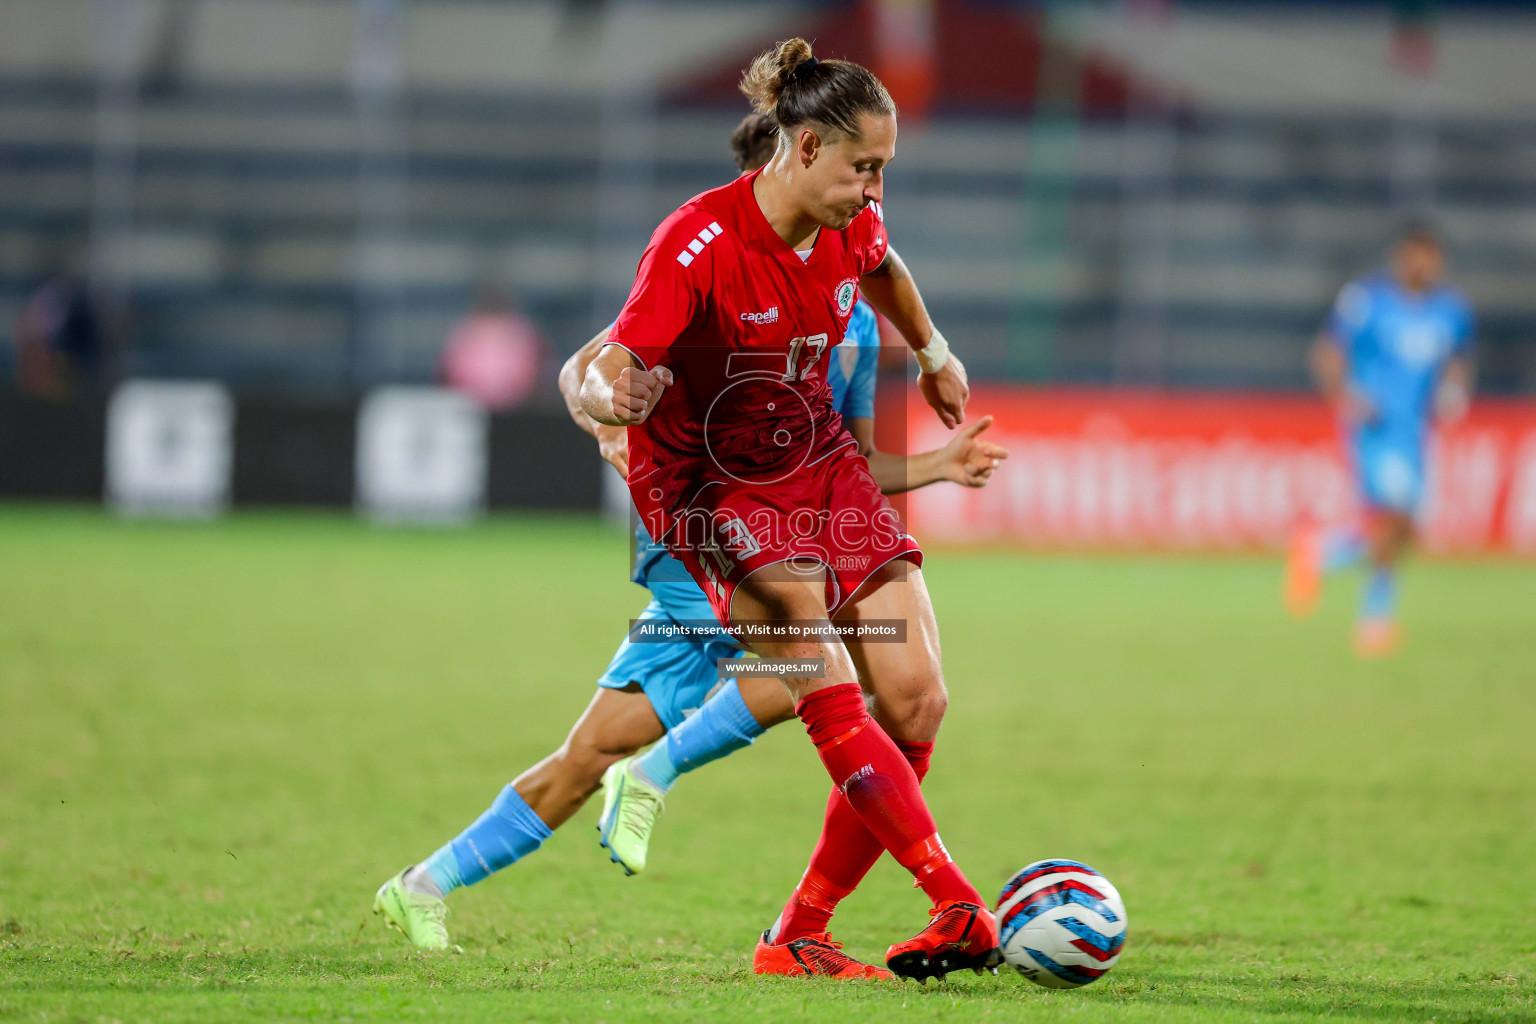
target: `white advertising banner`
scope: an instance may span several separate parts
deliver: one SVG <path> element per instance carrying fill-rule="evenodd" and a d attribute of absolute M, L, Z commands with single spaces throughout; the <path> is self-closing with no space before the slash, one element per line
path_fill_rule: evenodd
<path fill-rule="evenodd" d="M 484 410 L 467 397 L 450 390 L 425 387 L 383 387 L 368 394 L 359 411 L 356 464 L 356 497 L 359 510 L 380 522 L 447 524 L 469 521 L 483 510 L 486 496 L 488 420 Z"/>
<path fill-rule="evenodd" d="M 107 410 L 106 485 L 108 503 L 122 514 L 136 516 L 215 517 L 228 507 L 231 481 L 234 404 L 227 390 L 220 383 L 132 380 L 121 384 L 113 393 Z"/>

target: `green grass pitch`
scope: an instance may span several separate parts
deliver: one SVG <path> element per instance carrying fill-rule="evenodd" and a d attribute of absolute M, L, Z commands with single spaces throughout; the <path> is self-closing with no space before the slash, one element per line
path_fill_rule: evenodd
<path fill-rule="evenodd" d="M 502 519 L 460 532 L 384 531 L 339 515 L 243 515 L 212 525 L 125 524 L 81 508 L 0 508 L 0 1018 L 27 1020 L 945 1021 L 1534 1020 L 1536 1010 L 1536 573 L 1529 565 L 1421 562 L 1404 574 L 1406 650 L 1389 663 L 1357 663 L 1344 640 L 1356 586 L 1341 579 L 1316 621 L 1293 625 L 1277 608 L 1278 564 L 1268 559 L 1095 558 L 932 551 L 928 573 L 942 628 L 952 701 L 927 789 L 948 846 L 985 892 L 1032 859 L 1067 855 L 1100 867 L 1126 896 L 1131 934 L 1121 965 L 1096 986 L 1048 993 L 1011 974 L 928 985 L 854 985 L 753 977 L 750 949 L 798 877 L 817 831 L 827 780 L 798 726 L 788 725 L 732 759 L 681 780 L 659 827 L 648 875 L 627 880 L 596 845 L 594 804 L 533 857 L 452 899 L 451 927 L 463 954 L 418 957 L 367 912 L 379 881 L 451 836 L 483 809 L 508 778 L 555 746 L 579 711 L 643 592 L 627 582 L 623 534 L 584 520 Z M 888 859 L 838 914 L 837 936 L 871 959 L 921 924 L 927 905 Z"/>

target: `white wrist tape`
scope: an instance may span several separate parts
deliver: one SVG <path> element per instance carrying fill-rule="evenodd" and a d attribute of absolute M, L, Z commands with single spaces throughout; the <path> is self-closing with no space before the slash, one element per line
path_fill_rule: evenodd
<path fill-rule="evenodd" d="M 918 363 L 923 373 L 932 374 L 937 372 L 945 365 L 949 358 L 949 346 L 941 333 L 935 329 L 926 346 L 914 352 Z"/>

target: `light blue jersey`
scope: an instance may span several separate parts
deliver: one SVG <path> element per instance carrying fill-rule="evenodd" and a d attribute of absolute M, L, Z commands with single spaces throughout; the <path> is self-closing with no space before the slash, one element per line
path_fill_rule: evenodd
<path fill-rule="evenodd" d="M 640 684 L 662 721 L 670 729 L 701 704 L 719 683 L 714 659 L 737 654 L 740 645 L 719 628 L 695 642 L 634 642 L 626 637 L 598 684 L 619 689 L 633 682 Z M 835 408 L 844 419 L 873 418 L 879 347 L 878 325 L 873 310 L 861 300 L 854 307 L 843 342 L 831 350 L 826 365 Z M 667 619 L 690 625 L 715 623 L 714 614 L 706 597 L 679 560 L 650 538 L 642 525 L 635 526 L 635 557 L 631 579 L 651 590 L 653 599 L 639 617 L 643 620 Z"/>
<path fill-rule="evenodd" d="M 1456 290 L 1443 286 L 1418 295 L 1404 290 L 1389 273 L 1379 272 L 1347 284 L 1338 297 L 1328 323 L 1328 332 L 1345 354 L 1348 387 L 1370 404 L 1375 416 L 1351 428 L 1351 450 L 1360 490 L 1368 505 L 1412 513 L 1421 502 L 1424 486 L 1424 448 L 1432 418 L 1435 389 L 1448 362 L 1468 349 L 1473 329 L 1470 307 Z"/>
<path fill-rule="evenodd" d="M 880 339 L 876 317 L 872 308 L 860 299 L 854 306 L 842 344 L 833 348 L 828 361 L 828 379 L 833 395 L 833 406 L 844 419 L 873 418 Z"/>

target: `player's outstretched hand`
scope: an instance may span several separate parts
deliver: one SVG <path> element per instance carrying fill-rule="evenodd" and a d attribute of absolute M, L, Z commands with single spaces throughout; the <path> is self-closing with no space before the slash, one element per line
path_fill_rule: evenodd
<path fill-rule="evenodd" d="M 599 424 L 595 430 L 601 456 L 609 463 L 616 468 L 623 477 L 627 478 L 629 466 L 628 459 L 628 437 L 627 428 L 603 424 Z"/>
<path fill-rule="evenodd" d="M 627 367 L 620 371 L 618 378 L 614 381 L 612 393 L 612 406 L 616 418 L 624 425 L 634 425 L 644 422 L 661 397 L 666 387 L 674 383 L 674 378 L 670 370 L 663 366 L 659 366 L 649 371 L 635 367 Z"/>
<path fill-rule="evenodd" d="M 944 461 L 946 478 L 963 486 L 974 487 L 985 486 L 993 472 L 1008 455 L 1007 450 L 1001 446 L 983 439 L 979 436 L 990 427 L 994 418 L 988 414 L 966 427 L 944 447 Z"/>
<path fill-rule="evenodd" d="M 917 382 L 919 391 L 947 428 L 953 429 L 963 423 L 969 390 L 966 372 L 958 357 L 952 353 L 936 373 L 920 373 Z"/>

